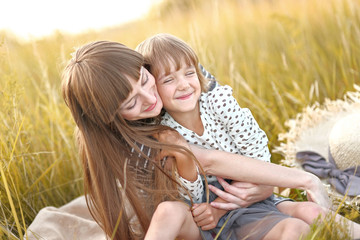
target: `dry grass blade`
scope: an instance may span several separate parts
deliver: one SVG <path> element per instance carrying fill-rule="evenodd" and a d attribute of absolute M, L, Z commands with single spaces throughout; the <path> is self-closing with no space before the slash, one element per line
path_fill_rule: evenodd
<path fill-rule="evenodd" d="M 11 209 L 11 211 L 15 220 L 16 225 L 19 235 L 20 239 L 23 239 L 23 236 L 21 227 L 17 214 L 14 203 L 12 197 L 6 178 L 3 168 L 3 164 L 0 160 L 0 171 L 2 178 L 2 182 L 5 188 L 6 193 L 8 198 Z"/>

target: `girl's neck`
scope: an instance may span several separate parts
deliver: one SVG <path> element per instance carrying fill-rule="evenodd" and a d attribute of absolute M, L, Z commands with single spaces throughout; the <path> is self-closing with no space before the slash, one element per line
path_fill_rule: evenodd
<path fill-rule="evenodd" d="M 193 111 L 185 113 L 172 113 L 171 115 L 174 119 L 177 122 L 184 127 L 194 132 L 198 135 L 200 136 L 203 135 L 204 129 L 204 128 L 200 115 L 200 110 L 199 105 L 198 103 L 196 109 Z"/>

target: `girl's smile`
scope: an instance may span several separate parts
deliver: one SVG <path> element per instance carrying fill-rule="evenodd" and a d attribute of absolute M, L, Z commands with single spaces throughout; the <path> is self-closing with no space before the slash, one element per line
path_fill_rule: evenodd
<path fill-rule="evenodd" d="M 186 94 L 176 98 L 177 99 L 182 100 L 186 100 L 190 98 L 193 94 L 193 91 L 192 93 Z"/>
<path fill-rule="evenodd" d="M 176 115 L 178 113 L 191 113 L 198 114 L 198 101 L 200 97 L 201 93 L 201 89 L 200 82 L 197 75 L 195 67 L 192 65 L 189 66 L 183 61 L 179 70 L 172 61 L 169 61 L 170 69 L 170 73 L 166 75 L 163 71 L 159 75 L 160 77 L 156 81 L 158 92 L 163 102 L 165 110 L 172 116 Z"/>

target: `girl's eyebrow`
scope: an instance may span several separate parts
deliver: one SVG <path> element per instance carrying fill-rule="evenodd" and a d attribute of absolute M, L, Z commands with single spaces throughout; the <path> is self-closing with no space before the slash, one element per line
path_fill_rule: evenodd
<path fill-rule="evenodd" d="M 166 75 L 166 73 L 163 74 L 156 79 L 159 81 L 160 81 L 164 78 L 171 74 L 171 73 Z"/>

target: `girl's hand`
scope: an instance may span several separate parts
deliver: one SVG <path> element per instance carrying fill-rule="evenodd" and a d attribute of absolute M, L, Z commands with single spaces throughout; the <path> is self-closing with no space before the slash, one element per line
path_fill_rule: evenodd
<path fill-rule="evenodd" d="M 200 226 L 202 230 L 209 230 L 215 228 L 219 220 L 223 214 L 220 213 L 217 209 L 213 208 L 210 204 L 206 203 L 202 203 L 200 204 L 194 204 L 191 210 L 192 210 L 193 218 L 199 228 Z"/>
<path fill-rule="evenodd" d="M 244 182 L 234 181 L 230 184 L 223 179 L 219 177 L 217 179 L 224 189 L 223 191 L 209 184 L 209 189 L 228 203 L 222 202 L 212 202 L 211 205 L 216 208 L 226 210 L 232 210 L 236 209 L 240 207 L 244 208 L 249 206 L 254 203 L 264 200 L 270 196 L 273 192 L 273 187 L 264 185 L 260 185 L 249 183 Z"/>

